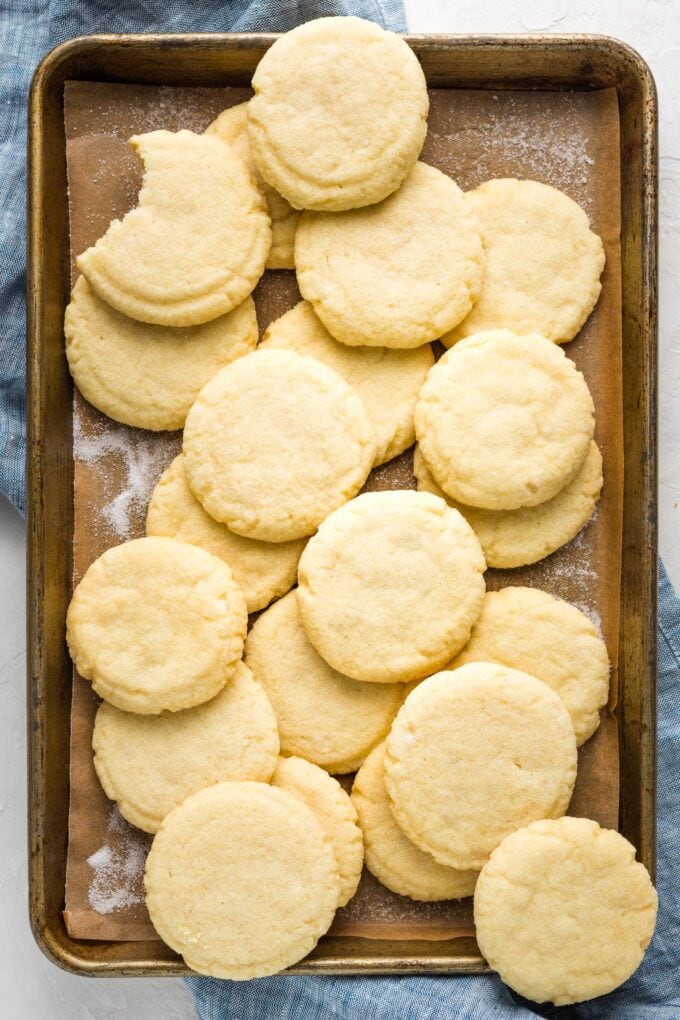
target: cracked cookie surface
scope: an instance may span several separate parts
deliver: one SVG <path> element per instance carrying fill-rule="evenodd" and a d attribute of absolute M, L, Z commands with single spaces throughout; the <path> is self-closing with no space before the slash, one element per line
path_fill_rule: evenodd
<path fill-rule="evenodd" d="M 570 816 L 552 820 L 540 820 L 509 835 L 496 849 L 480 874 L 475 893 L 474 910 L 477 942 L 488 963 L 513 990 L 536 1002 L 550 1001 L 560 1006 L 602 996 L 619 986 L 637 969 L 653 934 L 657 910 L 657 896 L 645 866 L 635 861 L 635 848 L 617 832 L 601 828 L 595 821 Z"/>
<path fill-rule="evenodd" d="M 294 269 L 294 242 L 300 211 L 293 208 L 290 203 L 264 180 L 257 169 L 250 148 L 247 126 L 247 116 L 248 102 L 225 109 L 206 129 L 206 134 L 214 134 L 227 144 L 233 146 L 243 160 L 266 201 L 271 220 L 272 242 L 266 264 L 267 269 Z"/>
<path fill-rule="evenodd" d="M 185 962 L 196 972 L 215 977 L 242 980 L 278 973 L 306 956 L 332 923 L 339 896 L 340 879 L 332 846 L 314 812 L 296 797 L 276 787 L 254 782 L 230 782 L 214 785 L 194 794 L 165 818 L 153 842 L 145 870 L 146 902 L 152 923 L 163 940 L 184 957 Z"/>
<path fill-rule="evenodd" d="M 308 640 L 299 615 L 296 592 L 292 591 L 267 609 L 255 622 L 246 639 L 245 661 L 268 695 L 277 717 L 283 754 L 300 756 L 334 774 L 350 773 L 357 769 L 374 746 L 385 737 L 406 693 L 401 685 L 364 683 L 338 673 L 323 660 Z"/>
<path fill-rule="evenodd" d="M 136 207 L 119 220 L 114 220 L 103 236 L 76 259 L 77 265 L 99 296 L 120 312 L 145 322 L 168 326 L 199 325 L 231 311 L 251 293 L 262 274 L 271 244 L 271 226 L 265 203 L 238 155 L 218 138 L 182 130 L 176 133 L 159 130 L 130 138 L 130 144 L 144 162 L 144 179 Z"/>
<path fill-rule="evenodd" d="M 453 671 L 443 671 L 420 683 L 406 699 L 387 738 L 385 757 L 386 787 L 397 822 L 410 840 L 442 864 L 461 869 L 480 869 L 500 841 L 515 829 L 536 819 L 563 815 L 568 806 L 576 778 L 577 757 L 575 736 L 570 717 L 560 697 L 544 683 L 526 673 L 489 663 L 471 663 Z"/>
<path fill-rule="evenodd" d="M 592 231 L 585 211 L 563 192 L 535 180 L 493 179 L 466 193 L 466 198 L 478 218 L 487 258 L 485 278 L 478 300 L 469 315 L 441 340 L 447 347 L 468 336 L 488 329 L 509 328 L 520 334 L 537 333 L 556 343 L 565 343 L 576 335 L 597 302 L 601 289 L 600 277 L 606 261 L 601 238 Z"/>
<path fill-rule="evenodd" d="M 168 538 L 146 537 L 107 549 L 88 569 L 75 590 L 67 614 L 67 643 L 78 672 L 92 683 L 94 690 L 103 698 L 124 711 L 151 714 L 193 707 L 215 696 L 232 676 L 242 655 L 247 623 L 246 603 L 225 562 L 195 546 Z"/>
<path fill-rule="evenodd" d="M 194 793 L 217 782 L 240 780 L 269 782 L 278 762 L 279 742 L 275 715 L 265 693 L 244 664 L 240 662 L 230 680 L 216 696 L 203 704 L 183 711 L 152 716 L 123 712 L 106 702 L 98 709 L 93 732 L 94 767 L 108 798 L 117 802 L 121 814 L 130 822 L 145 831 L 155 833 L 166 815 Z"/>
<path fill-rule="evenodd" d="M 386 462 L 404 451 L 414 442 L 415 433 L 413 417 L 419 390 L 434 361 L 431 347 L 427 344 L 411 350 L 400 350 L 372 347 L 349 347 L 335 340 L 328 332 L 315 313 L 309 302 L 303 301 L 269 325 L 260 344 L 260 349 L 290 349 L 302 355 L 316 358 L 340 374 L 355 391 L 364 404 L 374 429 L 377 444 L 376 465 Z"/>
<path fill-rule="evenodd" d="M 202 325 L 183 328 L 165 327 L 141 322 L 120 313 L 98 297 L 82 275 L 74 287 L 65 315 L 66 353 L 73 378 L 83 396 L 94 406 L 116 421 L 154 431 L 182 429 L 188 411 L 201 388 L 220 369 L 256 348 L 258 335 L 255 305 L 249 296 L 231 312 Z"/>
<path fill-rule="evenodd" d="M 419 161 L 396 193 L 377 205 L 340 214 L 305 212 L 299 222 L 295 246 L 295 263 L 300 290 L 333 337 L 350 346 L 414 348 L 438 338 L 469 313 L 482 285 L 485 259 L 477 220 L 460 189 L 447 175 Z"/>
<path fill-rule="evenodd" d="M 371 22 L 355 17 L 333 17 L 311 20 L 280 37 L 261 59 L 251 80 L 255 94 L 248 104 L 249 135 L 252 152 L 261 175 L 296 208 L 332 211 L 345 210 L 377 203 L 396 189 L 413 166 L 425 140 L 429 103 L 425 78 L 417 58 L 403 39 Z"/>
<path fill-rule="evenodd" d="M 448 668 L 453 670 L 469 662 L 492 662 L 525 672 L 548 684 L 563 700 L 571 717 L 578 745 L 583 744 L 594 732 L 600 724 L 600 710 L 606 704 L 609 690 L 609 659 L 605 644 L 591 619 L 575 606 L 537 588 L 525 587 L 506 587 L 486 594 L 481 614 L 473 628 L 470 640 Z"/>
<path fill-rule="evenodd" d="M 455 648 L 457 653 L 467 640 L 481 609 L 485 587 L 484 578 L 485 563 L 478 540 L 464 518 L 438 498 L 426 493 L 401 490 L 364 493 L 328 517 L 308 544 L 299 563 L 297 597 L 301 619 L 310 642 L 335 670 L 358 680 L 382 683 L 404 682 L 420 679 L 451 661 L 446 649 Z"/>
<path fill-rule="evenodd" d="M 406 837 L 395 820 L 385 788 L 384 757 L 384 743 L 371 752 L 354 779 L 351 796 L 357 810 L 364 840 L 366 867 L 382 884 L 395 893 L 409 897 L 417 901 L 438 901 L 472 896 L 478 873 L 472 870 L 461 871 L 440 864 L 428 853 L 421 850 Z"/>
<path fill-rule="evenodd" d="M 360 880 L 363 864 L 363 844 L 355 807 L 349 796 L 337 781 L 316 765 L 299 757 L 285 757 L 280 759 L 271 781 L 273 785 L 298 798 L 314 811 L 332 845 L 338 868 L 340 883 L 338 907 L 344 906 L 355 893 Z"/>
<path fill-rule="evenodd" d="M 447 494 L 466 505 L 492 510 L 512 510 L 527 506 L 536 506 L 554 497 L 574 478 L 587 457 L 594 432 L 594 404 L 585 379 L 562 349 L 538 335 L 520 336 L 508 330 L 493 330 L 467 338 L 448 351 L 431 369 L 421 389 L 415 412 L 415 428 L 421 454 L 436 481 Z"/>
<path fill-rule="evenodd" d="M 186 472 L 190 487 L 208 513 L 238 535 L 270 542 L 290 541 L 312 534 L 328 514 L 359 492 L 373 464 L 376 449 L 371 423 L 359 397 L 336 372 L 316 360 L 282 350 L 261 350 L 240 359 L 221 371 L 202 389 L 187 417 L 183 440 Z"/>
<path fill-rule="evenodd" d="M 181 453 L 172 462 L 158 481 L 153 491 L 147 512 L 146 527 L 147 535 L 166 536 L 196 545 L 223 559 L 230 569 L 246 600 L 249 614 L 264 608 L 273 600 L 287 592 L 295 585 L 299 558 L 304 546 L 304 540 L 272 543 L 246 538 L 234 533 L 207 513 L 191 491 L 186 476 L 184 457 Z"/>
<path fill-rule="evenodd" d="M 515 510 L 488 510 L 464 505 L 446 494 L 434 479 L 417 445 L 414 452 L 413 469 L 419 490 L 430 492 L 443 498 L 455 509 L 462 513 L 479 538 L 488 566 L 498 568 L 512 568 L 535 563 L 546 557 L 575 537 L 592 517 L 603 486 L 602 457 L 596 443 L 592 441 L 584 463 L 572 480 L 556 496 L 534 507 L 522 507 Z"/>

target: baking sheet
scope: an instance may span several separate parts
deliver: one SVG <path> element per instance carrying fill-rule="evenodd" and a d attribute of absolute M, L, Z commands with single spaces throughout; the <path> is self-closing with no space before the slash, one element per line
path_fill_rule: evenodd
<path fill-rule="evenodd" d="M 450 174 L 465 189 L 497 176 L 529 177 L 559 187 L 583 206 L 605 245 L 607 260 L 600 303 L 578 338 L 565 348 L 588 379 L 597 409 L 597 438 L 604 456 L 605 488 L 593 521 L 572 543 L 536 566 L 510 571 L 488 571 L 488 588 L 520 583 L 541 587 L 578 605 L 600 625 L 615 667 L 618 651 L 622 493 L 620 210 L 618 109 L 615 90 L 580 92 L 503 92 L 431 89 L 430 128 L 422 159 Z M 78 254 L 102 235 L 112 217 L 122 215 L 133 205 L 141 178 L 139 165 L 125 141 L 131 134 L 157 128 L 202 130 L 221 109 L 246 99 L 249 90 L 179 88 L 76 82 L 65 86 L 65 111 L 72 254 Z M 100 789 L 92 764 L 90 737 L 97 700 L 86 681 L 73 677 L 71 789 L 65 920 L 70 936 L 87 939 L 128 940 L 156 938 L 143 905 L 142 872 L 150 838 L 126 823 Z M 146 505 L 156 480 L 179 449 L 181 434 L 151 434 L 110 422 L 74 394 L 74 584 L 97 556 L 111 545 L 143 534 Z M 417 904 L 392 894 L 366 874 L 357 895 L 337 916 L 332 932 L 378 938 L 448 938 L 472 932 L 471 903 Z M 618 816 L 618 744 L 615 718 L 616 672 L 613 668 L 611 706 L 595 736 L 580 750 L 578 779 L 570 812 L 596 818 L 601 824 L 616 827 Z M 296 302 L 298 295 L 293 272 L 268 272 L 255 293 L 260 329 Z M 412 487 L 409 453 L 372 473 L 369 488 Z"/>

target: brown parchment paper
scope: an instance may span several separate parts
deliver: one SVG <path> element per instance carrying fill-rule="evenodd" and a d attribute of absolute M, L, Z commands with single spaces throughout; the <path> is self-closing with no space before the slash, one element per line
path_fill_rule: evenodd
<path fill-rule="evenodd" d="M 623 465 L 621 380 L 620 187 L 618 108 L 614 90 L 582 92 L 502 92 L 432 89 L 428 136 L 422 158 L 452 176 L 466 190 L 492 177 L 513 176 L 536 179 L 563 189 L 585 209 L 605 245 L 607 260 L 600 303 L 581 333 L 566 349 L 589 382 L 597 412 L 597 439 L 604 455 L 604 491 L 594 518 L 575 540 L 536 566 L 509 571 L 488 571 L 488 588 L 520 583 L 541 587 L 578 605 L 600 625 L 612 662 L 612 695 L 599 730 L 579 752 L 579 771 L 570 811 L 616 828 L 618 820 L 618 754 L 616 717 Z M 248 98 L 249 90 L 176 88 L 77 82 L 66 85 L 65 104 L 72 257 L 96 241 L 113 218 L 133 207 L 141 179 L 140 167 L 125 141 L 132 134 L 159 128 L 203 130 L 220 110 Z M 92 764 L 91 733 L 97 702 L 89 684 L 74 674 L 72 717 L 71 788 L 65 917 L 69 934 L 84 939 L 133 940 L 157 938 L 143 904 L 143 865 L 151 838 L 126 823 L 100 789 Z M 179 450 L 182 434 L 153 434 L 115 424 L 74 394 L 74 583 L 107 547 L 144 534 L 145 507 L 157 478 Z M 336 917 L 333 933 L 378 938 L 450 938 L 473 931 L 471 901 L 422 905 L 392 894 L 366 873 L 356 896 Z M 255 293 L 260 330 L 299 299 L 293 272 L 267 272 Z M 410 451 L 372 473 L 368 488 L 414 487 Z"/>

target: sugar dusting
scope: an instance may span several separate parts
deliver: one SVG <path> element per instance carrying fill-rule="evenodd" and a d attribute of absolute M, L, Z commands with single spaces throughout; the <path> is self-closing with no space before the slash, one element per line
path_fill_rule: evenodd
<path fill-rule="evenodd" d="M 86 860 L 93 872 L 87 900 L 97 914 L 109 914 L 144 902 L 143 879 L 144 866 L 149 846 L 150 837 L 128 825 L 114 805 L 109 818 L 105 843 Z"/>
<path fill-rule="evenodd" d="M 571 555 L 562 557 L 559 562 L 553 562 L 551 574 L 557 580 L 569 580 L 579 582 L 583 584 L 597 580 L 597 571 L 592 568 L 592 550 L 590 546 L 590 534 L 585 526 L 568 545 L 563 547 Z"/>
<path fill-rule="evenodd" d="M 152 490 L 179 445 L 179 438 L 143 432 L 102 418 L 101 422 L 88 415 L 87 421 L 76 409 L 73 424 L 73 447 L 75 460 L 94 471 L 101 502 L 93 500 L 93 508 L 106 530 L 118 538 L 125 539 L 133 536 L 137 522 L 145 513 Z"/>
<path fill-rule="evenodd" d="M 452 930 L 473 931 L 471 898 L 455 901 L 419 902 L 391 892 L 383 886 L 365 868 L 358 890 L 348 904 L 337 912 L 332 932 L 339 934 L 348 929 L 355 930 L 361 926 L 368 930 L 389 925 L 392 931 L 392 937 L 413 937 L 414 925 L 419 930 L 445 928 L 449 937 Z"/>
<path fill-rule="evenodd" d="M 362 491 L 371 492 L 401 489 L 413 489 L 417 486 L 413 472 L 413 448 L 410 448 L 400 455 L 392 460 L 375 468 L 371 473 Z"/>
<path fill-rule="evenodd" d="M 183 129 L 202 132 L 222 109 L 248 99 L 252 93 L 251 88 L 216 88 L 200 87 L 119 85 L 112 88 L 110 83 L 80 82 L 76 86 L 67 83 L 66 102 L 71 103 L 75 97 L 81 101 L 77 111 L 87 133 L 95 124 L 97 133 L 126 138 L 133 134 L 140 134 L 160 129 L 175 131 Z"/>
<path fill-rule="evenodd" d="M 591 606 L 581 602 L 577 602 L 573 604 L 590 619 L 594 625 L 599 636 L 602 637 L 602 624 L 601 617 L 598 611 Z"/>
<path fill-rule="evenodd" d="M 551 564 L 551 575 L 556 582 L 565 581 L 592 588 L 598 579 L 598 573 L 593 567 L 593 550 L 591 544 L 591 533 L 587 524 L 567 546 L 563 547 L 564 551 L 568 552 L 568 556 L 563 555 L 558 561 Z M 590 523 L 594 522 L 597 518 L 597 509 L 592 516 Z"/>
<path fill-rule="evenodd" d="M 462 124 L 459 112 L 448 103 L 445 90 L 430 91 L 431 104 L 428 135 L 422 157 L 453 177 L 465 191 L 491 178 L 508 176 L 537 180 L 563 190 L 589 212 L 593 211 L 595 160 L 589 141 L 588 128 L 578 94 L 565 91 L 550 93 L 552 117 L 544 117 L 545 92 L 505 92 L 482 96 L 473 92 L 468 94 L 469 115 Z"/>
<path fill-rule="evenodd" d="M 491 110 L 490 118 L 494 133 L 503 135 L 504 159 L 523 165 L 525 175 L 538 180 L 550 181 L 559 167 L 559 186 L 568 192 L 587 184 L 589 174 L 594 162 L 584 133 L 575 129 L 565 147 L 564 122 L 560 120 L 550 121 L 526 118 L 523 106 L 513 97 L 506 97 L 501 110 Z M 557 101 L 564 103 L 566 113 L 569 109 L 570 98 L 567 92 Z M 586 205 L 588 196 L 581 196 L 581 202 Z"/>

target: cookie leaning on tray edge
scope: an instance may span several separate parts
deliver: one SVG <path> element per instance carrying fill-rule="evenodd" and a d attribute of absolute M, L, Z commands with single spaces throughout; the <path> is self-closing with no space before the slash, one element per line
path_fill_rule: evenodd
<path fill-rule="evenodd" d="M 594 440 L 595 410 L 585 379 L 559 345 L 574 338 L 598 300 L 605 253 L 584 212 L 569 197 L 541 182 L 496 179 L 465 195 L 449 177 L 420 162 L 429 98 L 419 63 L 403 39 L 355 17 L 318 19 L 280 36 L 253 75 L 254 99 L 221 114 L 205 133 L 155 131 L 132 140 L 146 171 L 137 206 L 76 260 L 80 272 L 65 319 L 66 352 L 74 379 L 85 398 L 116 421 L 157 431 L 185 428 L 183 451 L 158 481 L 149 506 L 146 537 L 111 548 L 92 564 L 75 590 L 68 612 L 67 642 L 77 668 L 103 698 L 93 735 L 96 774 L 125 817 L 155 835 L 146 870 L 147 907 L 157 932 L 197 972 L 240 980 L 276 973 L 307 955 L 357 888 L 362 863 L 394 893 L 425 902 L 473 896 L 480 950 L 512 988 L 539 1001 L 574 1003 L 612 990 L 638 967 L 655 926 L 656 894 L 630 843 L 590 820 L 565 817 L 577 773 L 577 747 L 593 735 L 609 691 L 609 659 L 598 630 L 580 610 L 536 588 L 511 586 L 485 594 L 485 568 L 535 563 L 572 539 L 591 517 L 602 486 L 602 460 Z M 295 268 L 304 301 L 273 323 L 259 346 L 251 293 L 266 268 Z M 373 467 L 404 451 L 416 440 L 417 490 L 359 493 Z M 329 51 L 344 74 L 344 94 L 329 94 L 325 71 Z M 331 774 L 357 771 L 350 799 Z M 429 343 L 443 337 L 449 350 L 436 362 Z M 264 611 L 247 634 L 246 612 Z"/>

